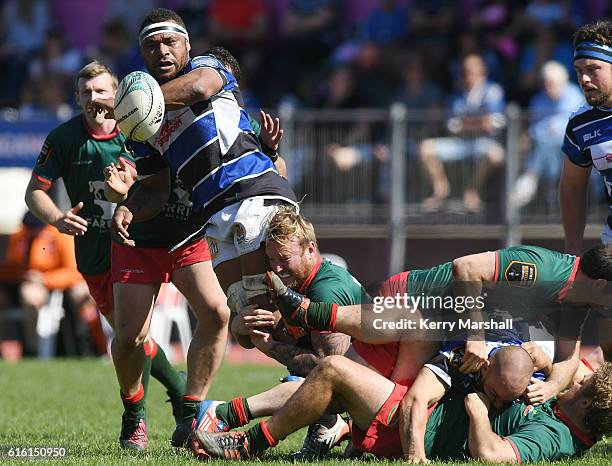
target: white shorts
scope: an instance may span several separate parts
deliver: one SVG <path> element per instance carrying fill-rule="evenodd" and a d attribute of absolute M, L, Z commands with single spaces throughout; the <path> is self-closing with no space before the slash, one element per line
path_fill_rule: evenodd
<path fill-rule="evenodd" d="M 283 198 L 261 196 L 249 198 L 237 203 L 228 206 L 213 215 L 206 224 L 206 238 L 209 246 L 213 268 L 221 263 L 258 250 L 267 237 L 269 220 L 278 210 L 281 205 L 294 205 L 297 212 L 298 208 L 293 202 Z"/>

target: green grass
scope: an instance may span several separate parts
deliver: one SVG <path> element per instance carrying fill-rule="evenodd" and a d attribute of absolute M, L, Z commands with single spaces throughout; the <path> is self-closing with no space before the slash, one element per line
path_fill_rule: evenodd
<path fill-rule="evenodd" d="M 122 409 L 118 396 L 118 389 L 113 369 L 109 361 L 95 360 L 59 360 L 50 362 L 27 361 L 14 365 L 0 362 L 0 446 L 63 446 L 69 450 L 69 457 L 56 463 L 66 464 L 200 464 L 188 454 L 175 454 L 169 445 L 169 438 L 174 428 L 170 408 L 163 390 L 157 382 L 151 381 L 147 404 L 150 445 L 146 453 L 132 454 L 119 449 L 117 440 Z M 249 365 L 239 366 L 223 365 L 210 393 L 210 398 L 230 400 L 233 396 L 254 394 L 271 387 L 285 374 L 282 368 Z M 305 431 L 301 431 L 288 438 L 261 460 L 252 463 L 286 463 L 287 454 L 300 448 Z M 569 460 L 558 464 L 610 466 L 610 442 L 597 445 L 589 455 L 577 460 Z M 401 462 L 378 461 L 370 457 L 357 461 L 342 460 L 339 456 L 343 449 L 337 448 L 332 456 L 322 464 L 401 464 Z M 10 464 L 7 457 L 0 458 L 0 464 Z"/>

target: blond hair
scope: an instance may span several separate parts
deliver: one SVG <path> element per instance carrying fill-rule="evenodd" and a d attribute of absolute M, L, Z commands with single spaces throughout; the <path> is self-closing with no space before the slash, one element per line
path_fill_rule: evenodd
<path fill-rule="evenodd" d="M 589 434 L 594 438 L 598 439 L 605 435 L 606 436 L 612 435 L 612 362 L 606 362 L 594 373 L 591 387 L 587 395 L 592 398 L 592 405 L 585 415 L 585 425 Z"/>
<path fill-rule="evenodd" d="M 96 60 L 94 60 L 83 67 L 78 73 L 75 80 L 75 87 L 78 93 L 78 87 L 79 79 L 83 78 L 88 80 L 96 77 L 103 74 L 107 73 L 111 76 L 114 89 L 117 89 L 118 85 L 118 78 L 110 68 L 102 63 Z"/>
<path fill-rule="evenodd" d="M 269 221 L 267 240 L 279 245 L 283 245 L 289 240 L 293 238 L 297 239 L 300 244 L 305 247 L 311 242 L 316 243 L 316 238 L 313 226 L 311 222 L 299 214 L 295 212 L 294 208 L 290 207 L 282 207 Z"/>

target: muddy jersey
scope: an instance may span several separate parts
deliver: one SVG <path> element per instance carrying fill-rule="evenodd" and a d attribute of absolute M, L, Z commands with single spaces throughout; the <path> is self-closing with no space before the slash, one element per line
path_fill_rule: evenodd
<path fill-rule="evenodd" d="M 104 136 L 95 136 L 88 127 L 83 116 L 79 115 L 62 124 L 49 133 L 42 148 L 33 173 L 42 181 L 52 182 L 59 178 L 63 179 L 69 197 L 73 206 L 82 201 L 85 205 L 78 214 L 88 221 L 88 231 L 84 236 L 75 236 L 75 248 L 78 270 L 85 275 L 92 275 L 104 272 L 110 268 L 110 223 L 115 206 L 105 198 L 103 169 L 110 163 L 117 163 L 121 156 L 134 165 L 133 157 L 125 147 L 125 136 L 118 131 Z"/>

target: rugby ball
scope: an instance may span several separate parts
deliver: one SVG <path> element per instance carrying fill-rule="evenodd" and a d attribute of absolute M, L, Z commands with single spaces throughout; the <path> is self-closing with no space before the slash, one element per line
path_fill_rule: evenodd
<path fill-rule="evenodd" d="M 145 141 L 154 135 L 160 129 L 165 110 L 164 97 L 158 82 L 150 75 L 140 71 L 136 71 L 127 75 L 119 84 L 115 98 L 114 109 L 115 119 L 120 129 L 129 139 L 139 142 Z"/>

